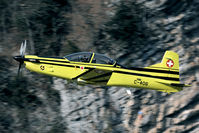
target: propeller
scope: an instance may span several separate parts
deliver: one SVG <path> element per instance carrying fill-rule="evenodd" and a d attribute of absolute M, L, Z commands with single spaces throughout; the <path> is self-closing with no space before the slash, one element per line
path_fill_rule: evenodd
<path fill-rule="evenodd" d="M 20 75 L 21 71 L 21 67 L 23 64 L 25 59 L 24 56 L 26 48 L 26 43 L 27 43 L 25 39 L 24 43 L 23 41 L 20 48 L 20 54 L 21 55 L 12 57 L 17 61 L 19 62 L 18 73 L 18 78 Z"/>

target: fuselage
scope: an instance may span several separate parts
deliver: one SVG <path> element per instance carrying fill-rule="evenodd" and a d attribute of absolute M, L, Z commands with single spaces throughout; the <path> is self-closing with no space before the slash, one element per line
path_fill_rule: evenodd
<path fill-rule="evenodd" d="M 42 57 L 31 55 L 24 55 L 24 61 L 25 65 L 28 70 L 42 74 L 62 78 L 64 79 L 77 81 L 78 83 L 91 84 L 96 84 L 110 86 L 121 86 L 139 88 L 143 88 L 156 90 L 166 92 L 176 92 L 180 91 L 183 87 L 178 87 L 170 86 L 171 83 L 178 84 L 180 83 L 179 78 L 179 71 L 162 69 L 152 68 L 125 68 L 121 66 L 114 62 L 110 64 L 101 64 L 93 62 L 94 58 L 94 55 L 86 62 L 71 61 L 66 58 L 60 58 Z"/>

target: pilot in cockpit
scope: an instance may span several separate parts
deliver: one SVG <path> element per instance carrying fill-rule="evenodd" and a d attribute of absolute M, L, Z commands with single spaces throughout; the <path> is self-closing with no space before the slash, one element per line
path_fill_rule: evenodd
<path fill-rule="evenodd" d="M 79 56 L 79 61 L 82 62 L 89 62 L 89 60 L 87 56 L 85 55 L 81 56 Z"/>

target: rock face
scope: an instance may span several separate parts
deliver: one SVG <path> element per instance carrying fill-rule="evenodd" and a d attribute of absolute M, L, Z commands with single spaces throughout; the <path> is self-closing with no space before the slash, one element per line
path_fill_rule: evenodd
<path fill-rule="evenodd" d="M 72 30 L 67 36 L 70 41 L 79 44 L 75 45 L 82 51 L 89 50 L 108 54 L 115 59 L 118 58 L 123 64 L 142 67 L 158 63 L 166 50 L 171 50 L 177 52 L 180 57 L 180 67 L 181 81 L 187 83 L 191 83 L 192 87 L 185 88 L 183 91 L 169 95 L 164 93 L 148 90 L 143 90 L 130 88 L 131 96 L 126 92 L 127 88 L 119 87 L 113 87 L 109 88 L 94 86 L 80 86 L 70 83 L 69 85 L 66 80 L 56 78 L 50 79 L 47 77 L 32 73 L 26 72 L 23 80 L 21 80 L 20 84 L 13 82 L 15 72 L 17 67 L 11 64 L 14 63 L 10 57 L 11 53 L 15 49 L 11 49 L 8 53 L 0 53 L 1 68 L 0 103 L 0 132 L 16 132 L 20 133 L 33 132 L 55 132 L 80 133 L 84 132 L 95 133 L 107 132 L 140 133 L 165 133 L 176 132 L 174 133 L 185 132 L 198 133 L 199 129 L 199 101 L 199 93 L 198 89 L 199 83 L 199 38 L 198 29 L 199 3 L 193 0 L 189 1 L 171 0 L 153 0 L 149 1 L 141 0 L 136 1 L 143 5 L 151 15 L 145 18 L 146 25 L 154 34 L 146 39 L 146 44 L 138 46 L 129 45 L 123 42 L 111 41 L 108 34 L 104 31 L 104 24 L 112 18 L 117 10 L 116 6 L 123 0 L 113 0 L 89 1 L 78 0 L 71 3 L 72 9 L 71 18 Z M 9 49 L 10 45 L 1 45 L 0 52 Z M 104 32 L 105 38 L 97 38 L 98 32 Z M 94 42 L 108 42 L 109 45 L 101 43 L 96 46 Z M 111 49 L 104 49 L 111 46 Z"/>

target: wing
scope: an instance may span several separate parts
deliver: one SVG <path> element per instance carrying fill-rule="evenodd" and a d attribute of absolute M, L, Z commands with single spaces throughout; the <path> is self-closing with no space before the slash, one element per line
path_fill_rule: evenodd
<path fill-rule="evenodd" d="M 78 82 L 94 84 L 101 84 L 106 85 L 110 78 L 112 74 L 112 71 L 108 70 L 104 70 L 93 68 L 89 68 L 88 70 L 83 73 L 80 74 L 73 78 L 73 80 L 77 80 Z"/>

